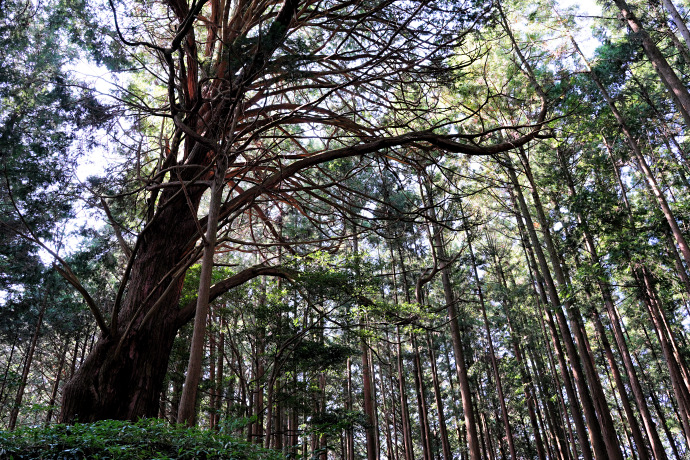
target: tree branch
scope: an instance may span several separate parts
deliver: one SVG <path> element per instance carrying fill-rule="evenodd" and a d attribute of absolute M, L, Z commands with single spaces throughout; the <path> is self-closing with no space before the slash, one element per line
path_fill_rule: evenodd
<path fill-rule="evenodd" d="M 214 284 L 211 288 L 209 298 L 209 303 L 235 287 L 239 286 L 256 277 L 265 275 L 279 277 L 289 280 L 293 280 L 293 273 L 283 267 L 275 266 L 255 265 L 244 270 L 224 280 Z M 196 297 L 180 309 L 177 318 L 177 325 L 180 327 L 188 322 L 194 317 L 196 306 Z"/>

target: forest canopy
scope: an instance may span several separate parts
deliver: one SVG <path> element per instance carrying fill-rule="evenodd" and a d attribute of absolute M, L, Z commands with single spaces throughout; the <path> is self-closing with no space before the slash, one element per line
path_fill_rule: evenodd
<path fill-rule="evenodd" d="M 39 436 L 114 426 L 159 431 L 171 424 L 170 440 L 183 443 L 180 425 L 231 434 L 259 447 L 251 454 L 290 458 L 393 459 L 685 459 L 690 453 L 690 286 L 689 205 L 690 49 L 687 3 L 613 0 L 576 8 L 550 1 L 406 0 L 6 0 L 0 3 L 0 349 L 0 426 L 8 432 L 33 433 L 28 426 L 60 423 Z"/>

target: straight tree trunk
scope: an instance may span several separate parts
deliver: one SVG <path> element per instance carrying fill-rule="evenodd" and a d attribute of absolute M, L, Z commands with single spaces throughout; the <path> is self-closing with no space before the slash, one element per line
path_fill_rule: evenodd
<path fill-rule="evenodd" d="M 418 408 L 418 415 L 420 428 L 423 457 L 426 460 L 433 460 L 431 441 L 431 436 L 426 399 L 426 393 L 424 383 L 423 372 L 419 350 L 415 336 L 411 333 L 411 341 L 414 353 L 413 358 L 413 365 L 415 380 L 415 393 L 417 398 Z"/>
<path fill-rule="evenodd" d="M 378 403 L 379 399 L 378 394 L 379 389 L 377 385 L 376 373 L 376 369 L 374 365 L 374 351 L 372 347 L 368 347 L 369 355 L 369 362 L 371 367 L 370 374 L 372 381 L 372 395 L 373 409 L 374 431 L 374 438 L 376 443 L 375 447 L 377 460 L 380 460 L 381 452 L 379 414 L 379 407 Z M 325 406 L 325 390 L 324 392 L 324 408 Z"/>
<path fill-rule="evenodd" d="M 396 329 L 397 343 L 397 358 L 398 382 L 399 388 L 402 425 L 405 460 L 414 460 L 414 454 L 410 422 L 409 409 L 405 381 L 405 377 L 403 371 L 402 340 L 399 325 Z"/>
<path fill-rule="evenodd" d="M 580 358 L 575 347 L 567 322 L 560 306 L 561 304 L 556 287 L 551 277 L 550 271 L 536 234 L 535 227 L 532 221 L 518 181 L 513 170 L 509 168 L 508 171 L 521 209 L 521 213 L 526 222 L 527 231 L 531 241 L 531 246 L 537 257 L 541 273 L 548 290 L 550 304 L 555 315 L 560 329 L 560 334 L 566 346 L 566 350 L 571 366 L 566 365 L 562 353 L 558 353 L 561 370 L 565 382 L 569 378 L 567 370 L 570 366 L 573 371 L 587 425 L 587 429 L 596 460 L 606 460 L 606 448 L 594 407 L 580 362 Z M 578 436 L 583 453 L 587 459 L 589 447 L 583 434 L 578 429 Z M 567 399 L 574 401 L 574 394 L 569 394 Z M 550 323 L 552 337 L 556 334 Z M 572 411 L 575 419 L 576 411 Z M 559 342 L 556 338 L 554 345 Z"/>
<path fill-rule="evenodd" d="M 398 426 L 401 425 L 398 421 L 398 415 L 399 411 L 396 402 L 396 394 L 395 381 L 393 365 L 393 351 L 391 346 L 392 342 L 389 337 L 389 333 L 388 329 L 385 333 L 385 343 L 387 355 L 389 356 L 388 365 L 386 366 L 387 372 L 387 377 L 389 392 L 389 396 L 388 400 L 390 404 L 389 413 L 389 421 L 391 428 L 389 433 L 392 450 L 390 458 L 394 460 L 400 460 L 400 449 L 402 446 L 398 434 Z"/>
<path fill-rule="evenodd" d="M 351 358 L 347 357 L 347 369 L 346 392 L 346 407 L 349 412 L 353 410 L 352 380 L 352 365 Z M 352 428 L 348 428 L 346 431 L 346 440 L 345 444 L 346 448 L 346 453 L 344 456 L 344 460 L 355 460 L 354 443 L 354 432 Z"/>
<path fill-rule="evenodd" d="M 444 351 L 443 355 L 445 359 L 447 380 L 450 384 L 451 396 L 451 406 L 453 410 L 455 431 L 458 437 L 458 441 L 460 448 L 460 454 L 462 459 L 466 459 L 466 437 L 463 432 L 463 427 L 459 422 L 461 416 L 457 404 L 457 394 L 453 377 L 454 370 L 453 370 L 448 348 L 444 347 Z"/>
<path fill-rule="evenodd" d="M 17 344 L 19 340 L 16 334 L 13 339 L 12 344 L 3 375 L 2 384 L 0 388 L 0 410 L 4 411 L 6 400 L 9 395 L 4 392 L 7 387 L 9 377 L 9 372 L 12 364 L 12 360 L 14 356 L 16 350 L 18 349 Z M 78 337 L 77 340 L 78 343 Z"/>
<path fill-rule="evenodd" d="M 450 271 L 447 265 L 448 259 L 440 230 L 434 230 L 433 245 L 438 258 L 443 265 L 441 269 L 441 277 L 449 323 L 457 373 L 460 389 L 461 398 L 467 433 L 467 443 L 470 460 L 481 460 L 481 455 L 472 399 L 464 353 L 455 300 L 450 279 Z M 432 213 L 432 221 L 436 220 Z M 433 207 L 430 208 L 433 213 Z"/>
<path fill-rule="evenodd" d="M 656 460 L 666 460 L 666 454 L 648 408 L 645 397 L 636 374 L 620 324 L 608 283 L 604 282 L 600 276 L 596 276 L 597 282 L 612 327 L 614 338 L 619 350 L 643 424 L 652 449 L 652 454 Z M 641 459 L 645 460 L 648 458 L 645 446 L 635 418 L 629 406 L 620 375 L 609 346 L 607 348 L 607 356 L 619 389 L 627 417 L 631 426 L 631 430 Z M 601 266 L 599 255 L 587 222 L 581 213 L 577 213 L 578 223 L 582 230 L 590 260 L 591 266 L 596 267 Z M 571 194 L 575 194 L 574 184 L 565 164 L 561 151 L 559 156 L 569 190 Z M 605 333 L 597 312 L 593 310 L 594 323 L 602 340 L 606 340 Z M 616 170 L 615 174 L 621 186 L 620 178 Z M 626 193 L 623 187 L 622 193 Z"/>
<path fill-rule="evenodd" d="M 438 223 L 435 204 L 432 201 L 432 189 L 429 179 L 419 188 L 422 192 L 426 189 L 426 198 L 430 223 L 429 233 L 428 231 L 434 259 L 441 263 L 442 282 L 444 290 L 444 298 L 446 302 L 448 310 L 456 310 L 452 306 L 454 300 L 450 280 L 448 263 L 449 263 L 448 257 L 443 240 L 442 231 Z M 439 413 L 439 420 L 444 460 L 450 460 L 450 447 L 445 420 L 442 401 L 437 396 L 437 405 Z M 427 336 L 430 349 L 429 348 L 430 357 L 432 357 L 432 371 L 434 374 L 434 383 L 436 380 L 436 368 L 431 347 L 431 338 Z M 440 395 L 439 391 L 436 387 L 435 383 L 435 394 Z M 465 410 L 464 401 L 463 397 L 463 410 Z M 468 446 L 471 442 L 468 438 Z M 451 330 L 453 329 L 453 325 L 451 325 Z"/>
<path fill-rule="evenodd" d="M 659 420 L 663 430 L 674 454 L 675 460 L 684 460 L 683 454 L 682 456 L 679 451 L 673 434 L 669 428 L 655 392 L 651 390 L 650 394 L 650 398 L 653 406 L 657 413 L 657 417 Z"/>
<path fill-rule="evenodd" d="M 464 212 L 461 205 L 460 211 L 466 230 L 466 235 L 472 270 L 475 281 L 487 341 L 491 367 L 496 385 L 505 433 L 509 448 L 511 459 L 516 460 L 517 458 L 514 442 L 514 438 L 508 415 L 502 383 L 499 372 L 489 324 L 487 316 L 483 292 L 477 269 L 476 261 L 471 242 L 471 236 L 467 228 Z"/>
<path fill-rule="evenodd" d="M 225 172 L 227 168 L 227 158 L 221 153 L 216 169 L 211 190 L 211 198 L 209 206 L 208 220 L 203 252 L 194 326 L 186 377 L 182 393 L 177 419 L 178 423 L 193 427 L 196 423 L 196 403 L 203 359 L 203 354 L 208 317 L 210 290 L 212 280 L 213 264 L 219 216 L 225 179 Z"/>
<path fill-rule="evenodd" d="M 452 460 L 452 454 L 448 435 L 444 410 L 444 405 L 440 388 L 437 368 L 436 357 L 434 351 L 430 333 L 427 330 L 427 344 L 428 348 L 430 365 L 432 374 L 432 381 L 434 390 L 434 394 L 438 415 L 438 420 L 443 456 L 443 460 Z"/>
<path fill-rule="evenodd" d="M 485 412 L 479 412 L 478 407 L 482 406 L 482 397 L 478 388 L 476 399 L 477 399 L 477 404 L 472 408 L 475 412 L 474 416 L 477 421 L 477 423 L 479 434 L 480 446 L 482 454 L 482 458 L 490 460 L 495 460 L 490 438 L 486 424 L 485 416 Z"/>
<path fill-rule="evenodd" d="M 519 369 L 529 416 L 533 431 L 538 456 L 539 460 L 546 460 L 546 455 L 537 419 L 535 407 L 536 403 L 534 387 L 528 370 L 525 365 L 519 345 L 516 339 L 515 329 L 511 320 L 511 304 L 505 295 L 503 299 L 504 308 L 504 312 L 508 325 L 508 330 L 516 361 Z M 508 288 L 502 269 L 494 250 L 492 254 L 497 278 L 503 290 L 507 292 Z"/>
<path fill-rule="evenodd" d="M 600 435 L 604 443 L 606 454 L 600 450 L 599 441 L 599 433 L 595 433 L 593 443 L 595 455 L 599 459 L 622 460 L 622 455 L 613 422 L 598 375 L 593 364 L 593 358 L 588 350 L 587 339 L 581 320 L 579 312 L 567 298 L 562 304 L 568 314 L 572 325 L 571 329 L 577 348 L 569 349 L 571 342 L 565 336 L 569 338 L 567 322 L 563 313 L 558 293 L 558 289 L 551 278 L 549 272 L 544 275 L 555 309 L 556 318 L 563 335 L 576 378 L 576 382 L 580 382 L 581 377 L 577 375 L 583 370 L 582 383 L 579 387 L 583 405 L 590 429 L 598 424 L 601 428 Z M 544 233 L 544 242 L 550 257 L 553 270 L 560 289 L 567 289 L 568 285 L 556 250 L 553 243 L 549 228 L 526 155 L 520 150 L 520 154 L 526 175 L 531 185 L 536 214 Z M 595 410 L 593 414 L 589 412 L 590 396 L 592 405 Z M 581 357 L 582 369 L 577 362 L 578 356 Z M 549 269 L 544 262 L 543 270 Z"/>
<path fill-rule="evenodd" d="M 210 383 L 209 400 L 209 429 L 215 429 L 215 418 L 214 409 L 216 394 L 215 382 L 216 380 L 216 361 L 215 359 L 217 351 L 216 350 L 217 346 L 215 337 L 212 331 L 208 333 L 209 350 L 209 379 Z M 210 328 L 213 321 L 213 312 L 210 308 L 207 320 L 207 327 Z"/>
<path fill-rule="evenodd" d="M 361 340 L 362 364 L 363 394 L 363 407 L 366 420 L 365 432 L 366 436 L 366 444 L 367 460 L 377 460 L 376 445 L 377 447 L 374 415 L 374 403 L 371 374 L 371 368 L 369 360 L 368 346 L 363 336 Z M 360 323 L 360 327 L 363 331 L 365 328 L 364 323 Z"/>
<path fill-rule="evenodd" d="M 392 460 L 395 458 L 391 428 L 391 411 L 388 406 L 387 401 L 393 400 L 388 395 L 392 396 L 392 391 L 387 395 L 387 388 L 386 384 L 389 379 L 387 378 L 385 370 L 388 367 L 381 363 L 379 365 L 379 382 L 376 388 L 379 388 L 381 405 L 380 407 L 382 414 L 381 418 L 384 423 L 383 429 L 386 442 L 386 458 Z"/>
<path fill-rule="evenodd" d="M 621 12 L 622 16 L 627 22 L 632 31 L 640 37 L 644 51 L 665 86 L 676 103 L 676 107 L 683 117 L 686 123 L 686 127 L 690 127 L 690 94 L 684 84 L 678 77 L 646 30 L 644 28 L 625 0 L 614 0 L 614 2 Z"/>
<path fill-rule="evenodd" d="M 66 354 L 69 343 L 69 336 L 65 341 L 60 351 L 60 359 L 53 384 L 50 399 L 48 404 L 49 408 L 47 413 L 45 422 L 45 426 L 47 426 L 51 423 L 54 412 L 54 406 L 57 400 L 57 396 L 62 377 L 64 367 L 66 359 Z"/>
<path fill-rule="evenodd" d="M 396 353 L 397 375 L 398 389 L 400 400 L 401 428 L 403 439 L 403 451 L 405 460 L 414 460 L 414 455 L 413 446 L 406 387 L 403 371 L 402 340 L 399 325 L 396 325 Z M 392 244 L 389 245 L 391 260 L 391 267 L 393 276 L 394 292 L 394 300 L 397 304 L 399 300 L 398 295 L 397 264 Z M 406 291 L 407 291 L 407 282 L 402 282 Z M 404 269 L 403 267 L 403 280 L 404 278 Z M 400 255 L 401 259 L 402 266 L 402 255 Z"/>
<path fill-rule="evenodd" d="M 533 227 L 533 223 L 529 215 L 523 217 L 520 211 L 523 207 L 524 201 L 520 190 L 508 189 L 515 211 L 522 244 L 529 271 L 532 284 L 537 293 L 536 300 L 539 311 L 539 320 L 545 342 L 548 342 L 549 335 L 558 361 L 572 416 L 584 459 L 592 459 L 591 447 L 587 441 L 588 437 L 587 430 L 582 415 L 582 411 L 577 398 L 560 340 L 559 335 L 550 310 L 543 277 L 540 272 L 534 253 L 535 252 L 530 241 L 532 229 L 528 232 L 522 219 L 524 218 L 527 225 Z M 572 458 L 578 458 L 575 444 L 575 437 L 568 419 L 566 404 L 560 390 L 558 394 L 562 412 L 562 419 L 568 428 L 571 442 Z M 552 375 L 556 380 L 558 389 L 558 375 L 551 351 L 547 345 L 547 354 Z M 546 332 L 545 322 L 548 326 L 549 333 Z M 549 400 L 548 396 L 542 399 Z M 537 381 L 543 381 L 542 377 Z"/>
<path fill-rule="evenodd" d="M 220 314 L 220 332 L 219 336 L 217 362 L 216 364 L 217 376 L 215 384 L 215 392 L 216 396 L 214 406 L 213 404 L 214 412 L 214 424 L 216 427 L 220 419 L 220 418 L 224 388 L 224 378 L 225 334 L 224 330 L 225 328 L 225 319 L 222 312 Z"/>
<path fill-rule="evenodd" d="M 28 377 L 32 363 L 42 324 L 44 315 L 47 308 L 48 302 L 45 293 L 44 295 L 40 311 L 39 312 L 33 335 L 27 353 L 23 368 L 19 386 L 16 395 L 13 407 L 12 407 L 8 424 L 8 429 L 11 431 L 15 429 L 19 412 L 23 398 Z"/>

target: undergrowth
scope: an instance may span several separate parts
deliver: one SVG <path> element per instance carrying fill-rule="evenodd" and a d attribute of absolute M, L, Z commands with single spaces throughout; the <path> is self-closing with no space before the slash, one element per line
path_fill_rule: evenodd
<path fill-rule="evenodd" d="M 237 439 L 225 433 L 222 428 L 218 431 L 189 428 L 182 426 L 172 426 L 164 420 L 154 419 L 143 419 L 136 423 L 108 420 L 91 423 L 79 423 L 72 425 L 50 425 L 46 427 L 25 427 L 12 431 L 0 431 L 0 459 L 6 460 L 33 459 L 52 459 L 57 460 L 90 459 L 144 460 L 155 459 L 200 459 L 257 460 L 278 460 L 283 458 L 281 454 Z"/>

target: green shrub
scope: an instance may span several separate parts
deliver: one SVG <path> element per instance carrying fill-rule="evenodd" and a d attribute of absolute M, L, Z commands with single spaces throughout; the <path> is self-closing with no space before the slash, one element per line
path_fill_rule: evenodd
<path fill-rule="evenodd" d="M 220 431 L 212 431 L 180 426 L 172 426 L 165 421 L 156 419 L 143 419 L 136 423 L 108 420 L 91 423 L 79 423 L 72 425 L 51 425 L 47 427 L 33 427 L 21 428 L 14 431 L 0 431 L 0 459 L 16 460 L 23 459 L 52 459 L 57 460 L 90 459 L 144 460 L 155 459 L 201 459 L 256 460 L 278 460 L 282 458 L 280 454 L 234 438 Z"/>

